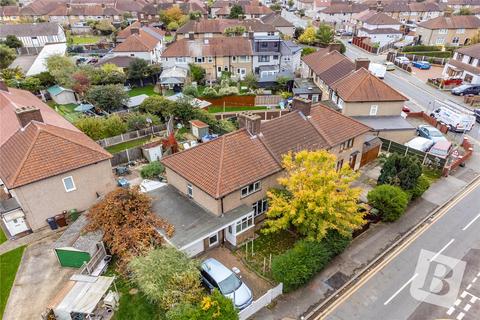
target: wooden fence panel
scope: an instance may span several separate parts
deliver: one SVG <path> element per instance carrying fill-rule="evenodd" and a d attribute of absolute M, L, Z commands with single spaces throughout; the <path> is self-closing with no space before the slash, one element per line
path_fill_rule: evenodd
<path fill-rule="evenodd" d="M 203 98 L 201 99 L 209 102 L 214 106 L 255 106 L 255 96 L 253 95 L 238 95 L 236 96 L 227 96 L 216 98 Z"/>

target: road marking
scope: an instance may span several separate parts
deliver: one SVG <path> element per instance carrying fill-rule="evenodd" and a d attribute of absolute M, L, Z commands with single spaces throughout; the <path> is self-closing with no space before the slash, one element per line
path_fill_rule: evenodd
<path fill-rule="evenodd" d="M 434 255 L 430 261 L 431 262 L 435 260 L 449 245 L 455 241 L 456 240 L 452 238 L 443 248 Z"/>
<path fill-rule="evenodd" d="M 480 219 L 480 214 L 478 214 L 475 218 L 470 221 L 462 230 L 463 231 L 464 231 L 470 227 L 479 217 Z"/>
<path fill-rule="evenodd" d="M 472 281 L 472 283 L 475 283 L 477 281 L 477 277 L 475 277 Z"/>
<path fill-rule="evenodd" d="M 359 277 L 358 281 L 350 287 L 342 294 L 312 319 L 323 319 L 332 312 L 359 289 L 361 287 L 378 273 L 382 269 L 399 255 L 402 251 L 419 237 L 438 220 L 448 213 L 450 209 L 460 202 L 476 188 L 480 185 L 480 179 L 466 188 L 454 199 L 437 212 L 433 218 L 429 220 L 431 223 L 422 225 L 408 238 L 408 236 L 405 241 L 392 250 L 392 252 L 386 255 L 386 257 L 370 270 L 366 271 L 364 276 Z M 307 318 L 311 318 L 317 311 L 313 311 Z"/>
<path fill-rule="evenodd" d="M 458 306 L 461 302 L 461 300 L 459 299 L 457 299 L 454 304 L 456 306 Z"/>
<path fill-rule="evenodd" d="M 468 291 L 472 286 L 472 284 L 469 284 L 466 288 Z"/>
<path fill-rule="evenodd" d="M 457 315 L 456 319 L 458 320 L 462 320 L 464 318 L 465 314 L 466 313 L 461 312 Z"/>
<path fill-rule="evenodd" d="M 455 310 L 455 309 L 453 306 L 449 308 L 446 313 L 448 314 L 446 315 L 451 315 Z"/>
<path fill-rule="evenodd" d="M 472 305 L 468 304 L 464 307 L 464 311 L 468 312 L 470 310 L 471 306 Z"/>
<path fill-rule="evenodd" d="M 384 305 L 386 305 L 394 299 L 399 293 L 415 279 L 418 275 L 418 273 L 415 273 L 414 276 L 413 276 L 398 290 L 386 301 L 385 301 Z"/>

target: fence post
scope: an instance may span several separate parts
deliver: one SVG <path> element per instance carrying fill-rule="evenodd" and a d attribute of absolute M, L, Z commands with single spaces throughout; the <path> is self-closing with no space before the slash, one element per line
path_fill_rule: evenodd
<path fill-rule="evenodd" d="M 127 163 L 130 162 L 129 149 L 126 150 L 127 159 Z"/>
<path fill-rule="evenodd" d="M 122 142 L 124 142 L 123 132 L 121 135 Z"/>
<path fill-rule="evenodd" d="M 404 156 L 407 156 L 409 147 L 407 146 L 406 150 L 405 148 L 405 152 Z"/>
<path fill-rule="evenodd" d="M 425 164 L 427 157 L 427 153 L 425 153 L 424 160 L 423 158 L 422 165 L 426 165 Z"/>
<path fill-rule="evenodd" d="M 388 152 L 390 152 L 390 149 L 392 141 L 390 139 L 389 144 L 387 151 Z"/>

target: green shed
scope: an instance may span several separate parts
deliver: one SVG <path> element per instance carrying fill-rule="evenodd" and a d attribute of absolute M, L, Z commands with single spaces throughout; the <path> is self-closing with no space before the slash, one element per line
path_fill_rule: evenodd
<path fill-rule="evenodd" d="M 61 266 L 66 267 L 78 268 L 82 267 L 84 263 L 88 263 L 98 250 L 102 249 L 102 239 L 103 235 L 101 231 L 89 232 L 88 233 L 83 231 L 88 222 L 85 215 L 81 215 L 74 223 L 70 225 L 66 231 L 62 235 L 54 244 L 54 251 Z"/>

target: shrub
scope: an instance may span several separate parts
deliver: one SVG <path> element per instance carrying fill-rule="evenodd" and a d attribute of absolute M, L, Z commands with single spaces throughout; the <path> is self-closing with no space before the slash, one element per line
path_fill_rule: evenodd
<path fill-rule="evenodd" d="M 379 185 L 372 190 L 368 193 L 367 197 L 369 204 L 379 211 L 379 213 L 383 221 L 391 222 L 397 220 L 401 216 L 402 216 L 406 209 L 409 201 L 409 195 L 405 192 L 399 187 L 390 185 Z"/>
<path fill-rule="evenodd" d="M 156 177 L 165 171 L 165 169 L 163 165 L 158 161 L 152 161 L 152 162 L 146 165 L 142 168 L 140 173 L 142 178 L 146 179 L 150 179 Z"/>
<path fill-rule="evenodd" d="M 116 115 L 112 115 L 104 119 L 103 128 L 103 133 L 105 137 L 112 137 L 124 133 L 128 131 L 127 125 L 120 116 Z"/>
<path fill-rule="evenodd" d="M 434 46 L 420 45 L 416 45 L 414 46 L 407 46 L 403 47 L 403 52 L 414 52 L 431 51 L 441 51 L 442 48 L 439 46 Z"/>
<path fill-rule="evenodd" d="M 134 131 L 134 130 L 138 130 L 150 127 L 152 125 L 156 125 L 160 124 L 160 120 L 158 116 L 152 114 L 146 113 L 140 113 L 136 112 L 134 113 L 129 113 L 126 117 L 126 122 L 128 129 Z M 148 120 L 146 119 L 150 119 L 150 123 Z"/>
<path fill-rule="evenodd" d="M 74 125 L 93 140 L 98 140 L 118 135 L 127 132 L 127 125 L 123 121 L 118 115 L 112 115 L 107 118 L 99 117 L 83 117 L 75 121 Z"/>
<path fill-rule="evenodd" d="M 430 181 L 426 176 L 422 174 L 417 181 L 417 182 L 416 186 L 412 189 L 408 191 L 411 196 L 412 200 L 416 199 L 422 196 L 425 191 L 430 187 Z"/>
<path fill-rule="evenodd" d="M 209 98 L 213 98 L 218 97 L 218 92 L 214 89 L 216 88 L 210 87 L 206 87 L 203 92 L 203 96 Z"/>
<path fill-rule="evenodd" d="M 194 97 L 198 97 L 199 94 L 198 91 L 197 87 L 190 85 L 189 86 L 185 86 L 183 89 L 183 94 L 186 95 Z"/>
<path fill-rule="evenodd" d="M 341 253 L 345 250 L 352 240 L 351 237 L 347 237 L 342 235 L 337 231 L 332 229 L 328 231 L 326 236 L 325 237 L 322 241 L 325 245 L 330 253 L 331 253 L 332 257 L 337 255 Z"/>
<path fill-rule="evenodd" d="M 235 95 L 239 93 L 239 91 L 237 87 L 229 86 L 231 87 L 226 87 L 220 88 L 219 92 L 217 93 L 222 96 L 231 95 Z"/>
<path fill-rule="evenodd" d="M 416 186 L 418 178 L 421 176 L 422 172 L 421 164 L 417 157 L 409 155 L 401 155 L 394 153 L 387 157 L 383 164 L 380 175 L 378 179 L 378 184 L 387 184 L 399 186 L 404 190 L 408 190 L 412 189 Z"/>

